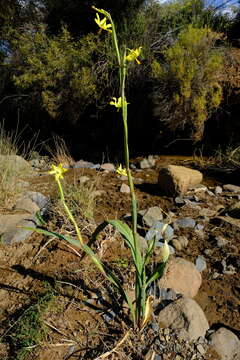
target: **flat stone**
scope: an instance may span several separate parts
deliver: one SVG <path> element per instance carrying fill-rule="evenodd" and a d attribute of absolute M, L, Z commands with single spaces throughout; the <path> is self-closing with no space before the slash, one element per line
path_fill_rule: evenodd
<path fill-rule="evenodd" d="M 177 293 L 181 293 L 184 297 L 192 298 L 196 296 L 200 287 L 202 282 L 202 278 L 200 272 L 196 269 L 194 264 L 180 257 L 178 257 L 170 260 L 167 264 L 165 272 L 161 279 L 158 282 L 159 287 L 165 288 L 169 288 L 173 290 Z"/>
<path fill-rule="evenodd" d="M 240 360 L 240 341 L 236 335 L 234 333 L 227 329 L 223 327 L 221 327 L 216 331 L 209 336 L 209 343 L 217 353 L 220 356 L 221 360 Z"/>
<path fill-rule="evenodd" d="M 152 227 L 154 223 L 163 219 L 162 211 L 160 207 L 155 206 L 153 207 L 149 207 L 151 208 L 147 209 L 145 213 L 143 213 L 143 218 L 142 218 L 145 225 L 149 227 Z"/>
<path fill-rule="evenodd" d="M 101 165 L 100 168 L 100 169 L 105 170 L 110 172 L 111 171 L 115 171 L 115 166 L 111 163 L 105 163 Z"/>
<path fill-rule="evenodd" d="M 201 336 L 205 336 L 206 332 L 209 328 L 209 325 L 203 311 L 197 303 L 197 302 L 189 298 L 184 297 L 171 303 L 159 312 L 158 320 L 160 327 L 175 329 L 176 330 L 185 329 L 189 336 L 190 340 L 196 340 Z"/>
<path fill-rule="evenodd" d="M 240 195 L 240 186 L 238 186 L 230 184 L 225 184 L 224 186 L 223 184 L 223 188 L 226 192 L 227 191 L 235 193 L 239 193 Z"/>
<path fill-rule="evenodd" d="M 194 228 L 196 224 L 195 220 L 191 218 L 187 217 L 186 218 L 182 218 L 178 219 L 173 223 L 176 224 L 178 227 L 183 228 Z"/>

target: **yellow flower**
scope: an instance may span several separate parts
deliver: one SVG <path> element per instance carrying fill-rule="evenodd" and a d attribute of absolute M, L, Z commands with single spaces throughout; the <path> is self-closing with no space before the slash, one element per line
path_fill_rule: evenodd
<path fill-rule="evenodd" d="M 110 28 L 112 27 L 112 24 L 110 23 L 107 24 L 107 18 L 105 17 L 101 19 L 100 18 L 98 12 L 96 15 L 96 18 L 94 19 L 97 24 L 100 28 L 109 32 L 113 32 L 112 31 Z"/>
<path fill-rule="evenodd" d="M 116 171 L 118 174 L 125 176 L 127 176 L 127 172 L 125 168 L 122 168 L 122 165 L 120 164 Z"/>
<path fill-rule="evenodd" d="M 62 164 L 60 163 L 58 166 L 52 165 L 52 171 L 51 169 L 48 173 L 51 175 L 55 175 L 55 180 L 58 181 L 59 179 L 63 179 L 63 174 L 69 170 L 63 168 Z"/>
<path fill-rule="evenodd" d="M 130 61 L 136 61 L 138 65 L 139 63 L 140 65 L 140 61 L 138 60 L 138 56 L 139 57 L 141 52 L 142 46 L 140 46 L 140 47 L 133 50 L 131 49 L 126 49 L 130 52 L 129 53 L 125 58 L 125 60 Z"/>
<path fill-rule="evenodd" d="M 121 108 L 123 104 L 126 105 L 130 104 L 126 102 L 126 98 L 122 103 L 122 98 L 120 97 L 117 99 L 115 96 L 114 98 L 113 96 L 112 101 L 110 101 L 110 105 L 112 105 L 116 107 L 117 109 Z"/>

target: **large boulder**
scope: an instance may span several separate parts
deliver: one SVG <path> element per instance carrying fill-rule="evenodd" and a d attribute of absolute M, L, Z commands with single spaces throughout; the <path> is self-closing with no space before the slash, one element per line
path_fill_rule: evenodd
<path fill-rule="evenodd" d="M 188 189 L 197 185 L 202 182 L 203 176 L 201 172 L 186 167 L 173 165 L 168 165 L 168 166 L 161 168 L 159 171 L 158 183 L 160 190 L 169 196 L 175 196 L 180 194 L 182 195 L 187 192 Z"/>
<path fill-rule="evenodd" d="M 16 155 L 0 155 L 0 167 L 2 166 L 14 169 L 14 171 L 19 173 L 23 173 L 31 171 L 31 166 L 25 159 L 20 156 Z"/>
<path fill-rule="evenodd" d="M 202 282 L 202 278 L 200 272 L 196 268 L 194 264 L 182 258 L 178 257 L 174 258 L 168 262 L 165 272 L 161 279 L 157 282 L 160 288 L 169 288 L 173 290 L 177 293 L 181 293 L 184 297 L 192 298 L 196 296 L 200 287 Z"/>
<path fill-rule="evenodd" d="M 209 328 L 209 325 L 204 313 L 200 306 L 193 299 L 185 298 L 181 298 L 171 303 L 162 310 L 160 312 L 158 316 L 158 320 L 160 327 L 167 328 L 178 330 L 184 329 L 187 333 L 190 340 L 195 340 L 202 336 L 203 338 L 206 332 Z"/>
<path fill-rule="evenodd" d="M 240 360 L 240 341 L 236 335 L 234 333 L 227 329 L 223 327 L 222 327 L 210 335 L 209 339 L 209 343 L 219 355 L 221 360 Z"/>

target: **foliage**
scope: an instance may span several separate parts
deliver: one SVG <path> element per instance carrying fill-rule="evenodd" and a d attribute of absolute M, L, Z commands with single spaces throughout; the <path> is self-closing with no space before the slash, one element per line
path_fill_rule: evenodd
<path fill-rule="evenodd" d="M 31 27 L 22 33 L 20 33 L 15 41 L 15 58 L 18 58 L 18 74 L 14 76 L 15 85 L 23 89 L 29 89 L 32 94 L 40 99 L 43 108 L 54 118 L 59 118 L 62 112 L 67 109 L 69 118 L 72 123 L 76 123 L 86 107 L 97 97 L 96 90 L 96 76 L 94 70 L 94 65 L 93 54 L 98 48 L 99 44 L 98 38 L 93 35 L 88 35 L 77 42 L 73 42 L 70 34 L 66 28 L 62 28 L 62 32 L 59 36 L 53 37 L 48 36 L 45 28 L 42 26 L 36 31 Z"/>
<path fill-rule="evenodd" d="M 175 44 L 163 52 L 165 63 L 161 63 L 156 60 L 152 65 L 153 76 L 156 80 L 156 90 L 154 94 L 155 100 L 155 115 L 162 121 L 164 121 L 171 130 L 182 129 L 187 127 L 194 141 L 198 141 L 202 138 L 204 129 L 204 124 L 210 115 L 219 105 L 222 99 L 222 90 L 218 76 L 222 66 L 222 59 L 220 53 L 214 49 L 214 44 L 221 36 L 207 28 L 201 29 L 197 29 L 190 25 L 184 30 L 180 32 L 179 37 Z"/>

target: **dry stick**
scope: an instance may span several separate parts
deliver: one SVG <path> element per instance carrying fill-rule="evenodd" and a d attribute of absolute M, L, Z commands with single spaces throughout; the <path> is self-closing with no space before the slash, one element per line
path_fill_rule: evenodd
<path fill-rule="evenodd" d="M 104 359 L 110 355 L 114 352 L 116 352 L 116 351 L 126 340 L 130 334 L 130 330 L 128 330 L 124 336 L 117 344 L 113 349 L 105 353 L 94 359 L 95 360 L 99 360 Z"/>

